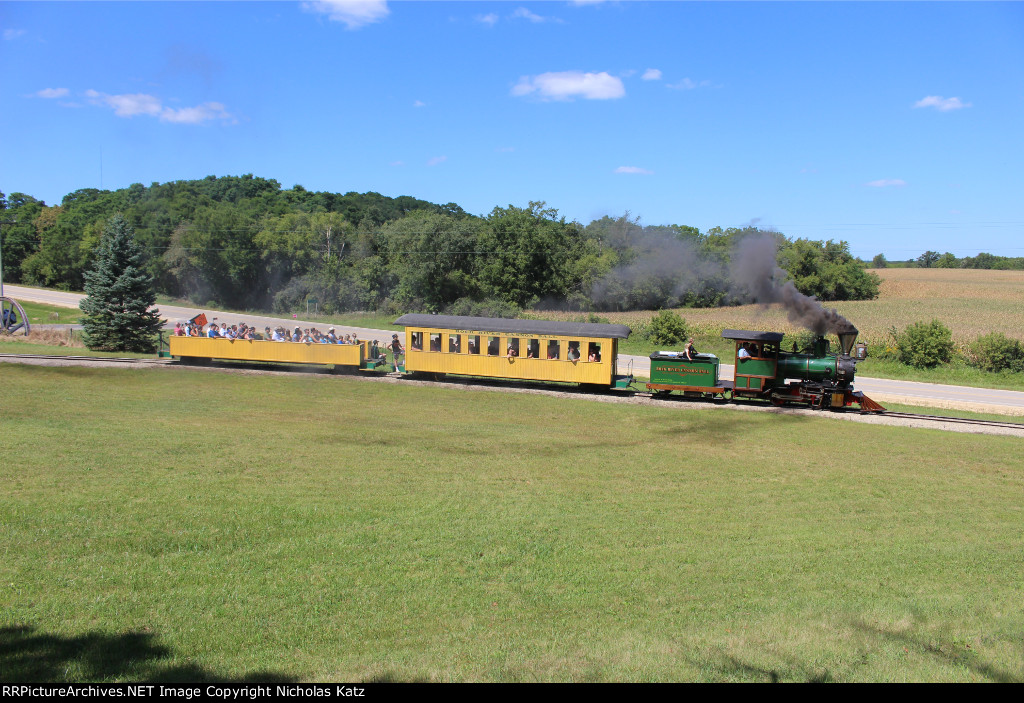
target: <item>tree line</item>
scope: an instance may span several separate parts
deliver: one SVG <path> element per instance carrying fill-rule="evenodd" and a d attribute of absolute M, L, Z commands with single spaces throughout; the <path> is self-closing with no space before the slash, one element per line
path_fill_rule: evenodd
<path fill-rule="evenodd" d="M 872 259 L 871 266 L 875 268 L 885 268 L 891 266 L 897 266 L 907 268 L 953 268 L 999 270 L 1024 270 L 1024 257 L 1010 257 L 994 255 L 984 251 L 973 257 L 957 257 L 948 251 L 942 254 L 929 250 L 916 258 L 905 261 L 889 262 L 883 254 L 878 254 Z"/>
<path fill-rule="evenodd" d="M 722 305 L 749 302 L 730 276 L 729 264 L 734 247 L 747 236 L 767 234 L 755 228 L 713 228 L 704 232 L 686 225 L 645 226 L 631 216 L 603 217 L 586 225 L 568 220 L 543 202 L 495 208 L 485 216 L 470 215 L 454 202 L 440 205 L 407 196 L 393 198 L 377 194 L 313 192 L 297 185 L 285 190 L 277 181 L 248 175 L 132 186 L 117 190 L 80 189 L 52 207 L 24 193 L 0 194 L 4 224 L 0 229 L 5 280 L 81 291 L 96 257 L 101 236 L 108 222 L 119 214 L 146 255 L 145 268 L 161 293 L 201 305 L 287 312 L 302 308 L 313 298 L 326 313 L 353 310 L 443 312 L 454 314 L 510 314 L 527 307 L 598 311 Z M 791 239 L 779 232 L 768 232 L 778 243 L 778 261 L 801 292 L 828 301 L 876 298 L 880 280 L 851 255 L 846 242 Z"/>

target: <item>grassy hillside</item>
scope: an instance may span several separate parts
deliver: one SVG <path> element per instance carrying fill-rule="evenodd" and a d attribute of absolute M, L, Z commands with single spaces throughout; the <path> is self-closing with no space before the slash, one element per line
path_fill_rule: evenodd
<path fill-rule="evenodd" d="M 979 680 L 1020 681 L 1024 676 L 1020 566 L 1024 496 L 1021 441 L 725 410 L 677 411 L 552 398 L 356 382 L 336 377 L 254 377 L 211 373 L 4 366 L 5 400 L 0 409 L 9 459 L 1 464 L 0 541 L 3 550 L 0 607 L 0 667 L 4 680 L 737 680 Z"/>

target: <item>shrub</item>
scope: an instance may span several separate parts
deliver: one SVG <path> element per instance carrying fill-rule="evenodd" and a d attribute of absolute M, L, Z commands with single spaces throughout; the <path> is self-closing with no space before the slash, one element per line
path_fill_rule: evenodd
<path fill-rule="evenodd" d="M 686 336 L 685 322 L 678 314 L 669 310 L 661 310 L 658 315 L 651 319 L 642 331 L 641 335 L 658 345 L 669 345 L 683 342 Z"/>
<path fill-rule="evenodd" d="M 981 336 L 968 347 L 968 359 L 972 365 L 987 371 L 997 372 L 1004 371 L 1020 372 L 1024 371 L 1024 347 L 1019 340 L 1009 338 L 999 332 Z"/>
<path fill-rule="evenodd" d="M 952 332 L 938 320 L 934 319 L 931 323 L 920 322 L 909 326 L 898 336 L 899 359 L 902 363 L 919 368 L 931 368 L 950 361 L 953 350 Z"/>
<path fill-rule="evenodd" d="M 880 338 L 861 338 L 861 341 L 867 342 L 868 350 L 868 357 L 870 358 L 894 361 L 900 361 L 899 340 L 901 335 L 895 326 L 890 326 L 885 332 L 884 336 Z"/>

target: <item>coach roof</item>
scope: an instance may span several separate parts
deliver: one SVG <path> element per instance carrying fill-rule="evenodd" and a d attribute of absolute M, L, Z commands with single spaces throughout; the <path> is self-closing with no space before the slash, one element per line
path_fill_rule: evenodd
<path fill-rule="evenodd" d="M 626 339 L 632 331 L 628 326 L 611 324 L 566 322 L 542 320 L 514 319 L 417 314 L 406 314 L 396 320 L 395 324 L 410 327 L 449 330 L 458 330 L 522 334 L 533 334 L 553 336 Z"/>
<path fill-rule="evenodd" d="M 772 342 L 777 343 L 782 341 L 784 333 L 726 329 L 721 332 L 722 338 L 744 341 L 765 342 Z"/>

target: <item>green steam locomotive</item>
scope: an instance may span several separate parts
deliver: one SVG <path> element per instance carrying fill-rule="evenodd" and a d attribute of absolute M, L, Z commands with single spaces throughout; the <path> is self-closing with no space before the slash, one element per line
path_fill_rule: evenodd
<path fill-rule="evenodd" d="M 710 397 L 731 400 L 741 398 L 763 399 L 776 405 L 793 404 L 822 409 L 858 408 L 864 412 L 877 412 L 885 408 L 852 388 L 857 362 L 866 358 L 866 345 L 856 344 L 857 330 L 850 328 L 838 334 L 840 349 L 838 353 L 830 353 L 830 342 L 823 336 L 816 336 L 810 345 L 802 349 L 782 350 L 781 345 L 784 334 L 743 330 L 723 330 L 722 337 L 735 343 L 734 376 L 733 381 L 720 379 L 720 361 L 716 355 L 670 351 L 651 353 L 651 373 L 647 389 L 659 394 L 680 393 L 692 397 Z"/>

